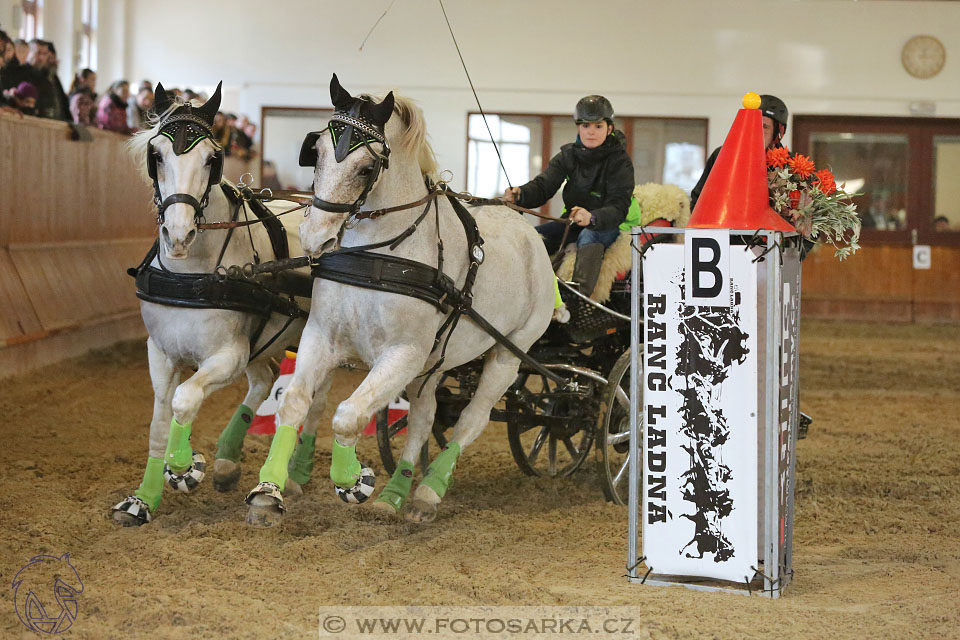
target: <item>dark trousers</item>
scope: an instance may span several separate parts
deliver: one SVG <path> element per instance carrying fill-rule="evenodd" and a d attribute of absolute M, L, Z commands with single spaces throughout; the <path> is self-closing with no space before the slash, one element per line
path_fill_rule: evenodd
<path fill-rule="evenodd" d="M 548 252 L 551 256 L 557 252 L 560 248 L 560 244 L 567 225 L 560 222 L 553 221 L 536 226 L 535 229 L 543 236 L 544 242 Z M 567 243 L 576 242 L 579 237 L 580 232 L 585 228 L 575 224 L 572 224 L 566 240 Z"/>

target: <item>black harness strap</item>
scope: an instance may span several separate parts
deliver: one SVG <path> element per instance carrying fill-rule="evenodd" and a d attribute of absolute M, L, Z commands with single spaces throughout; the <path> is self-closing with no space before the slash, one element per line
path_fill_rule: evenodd
<path fill-rule="evenodd" d="M 251 313 L 267 319 L 273 312 L 292 317 L 306 317 L 307 313 L 292 299 L 285 297 L 284 293 L 260 283 L 240 280 L 223 280 L 211 279 L 207 273 L 191 274 L 172 273 L 149 265 L 160 250 L 157 240 L 139 267 L 127 271 L 136 279 L 138 299 L 170 306 L 203 309 L 218 309 Z M 292 281 L 289 276 L 269 278 L 265 282 L 275 284 Z M 297 286 L 297 291 L 287 295 L 303 295 L 302 286 Z"/>

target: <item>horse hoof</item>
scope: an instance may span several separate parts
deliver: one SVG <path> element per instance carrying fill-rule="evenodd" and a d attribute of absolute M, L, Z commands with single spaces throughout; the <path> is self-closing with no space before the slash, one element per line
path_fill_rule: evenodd
<path fill-rule="evenodd" d="M 248 514 L 245 520 L 247 525 L 264 528 L 274 526 L 281 523 L 285 509 L 281 492 L 276 484 L 268 482 L 261 482 L 247 497 L 245 501 L 249 506 Z"/>
<path fill-rule="evenodd" d="M 164 478 L 168 485 L 172 488 L 183 493 L 188 493 L 198 486 L 205 476 L 205 471 L 206 465 L 204 456 L 200 453 L 194 450 L 191 466 L 181 473 L 173 473 L 166 463 L 164 466 Z"/>
<path fill-rule="evenodd" d="M 298 483 L 290 478 L 287 478 L 283 492 L 284 497 L 288 499 L 293 499 L 303 496 L 303 491 L 302 486 Z"/>
<path fill-rule="evenodd" d="M 136 496 L 129 496 L 112 508 L 112 518 L 115 523 L 125 527 L 132 526 L 141 526 L 150 522 L 151 518 L 150 510 L 146 503 Z"/>
<path fill-rule="evenodd" d="M 375 486 L 375 473 L 371 468 L 363 466 L 361 470 L 357 483 L 351 488 L 346 489 L 335 485 L 335 489 L 338 496 L 343 501 L 349 504 L 358 504 L 364 502 L 373 494 Z"/>
<path fill-rule="evenodd" d="M 226 492 L 234 490 L 238 485 L 241 474 L 241 469 L 240 464 L 234 462 L 226 459 L 216 459 L 214 464 L 213 473 L 213 485 L 215 489 L 220 492 Z"/>
<path fill-rule="evenodd" d="M 417 524 L 426 524 L 434 521 L 438 512 L 437 505 L 415 498 L 404 508 L 404 517 L 406 521 Z"/>

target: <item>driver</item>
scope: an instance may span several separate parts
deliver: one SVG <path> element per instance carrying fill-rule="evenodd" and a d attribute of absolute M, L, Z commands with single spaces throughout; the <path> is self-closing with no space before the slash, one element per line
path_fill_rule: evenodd
<path fill-rule="evenodd" d="M 576 105 L 574 118 L 579 130 L 576 140 L 563 146 L 558 154 L 551 159 L 545 171 L 524 185 L 504 191 L 503 200 L 529 208 L 541 207 L 566 183 L 563 190 L 564 211 L 562 217 L 568 217 L 573 222 L 567 239 L 577 243 L 577 256 L 573 277 L 584 295 L 590 295 L 597 281 L 605 249 L 617 239 L 620 225 L 627 216 L 634 187 L 634 171 L 622 132 L 615 130 L 613 106 L 605 97 L 596 94 L 582 98 Z M 537 226 L 537 230 L 543 237 L 548 253 L 558 252 L 566 224 L 554 221 Z"/>

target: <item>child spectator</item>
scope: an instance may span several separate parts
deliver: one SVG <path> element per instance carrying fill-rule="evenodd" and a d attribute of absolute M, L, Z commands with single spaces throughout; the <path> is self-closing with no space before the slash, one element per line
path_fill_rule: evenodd
<path fill-rule="evenodd" d="M 129 83 L 125 80 L 118 80 L 112 84 L 110 88 L 99 101 L 96 120 L 97 126 L 101 129 L 127 134 L 132 133 L 127 125 L 127 115 L 126 110 L 129 97 Z"/>
<path fill-rule="evenodd" d="M 84 69 L 76 74 L 70 88 L 69 107 L 72 119 L 74 123 L 90 126 L 94 123 L 96 115 L 96 95 L 94 91 L 96 80 L 96 73 L 90 69 Z"/>
<path fill-rule="evenodd" d="M 36 115 L 36 105 L 38 97 L 38 92 L 35 86 L 28 82 L 24 81 L 14 89 L 8 90 L 5 95 L 11 105 L 17 109 L 23 114 L 32 116 Z"/>

